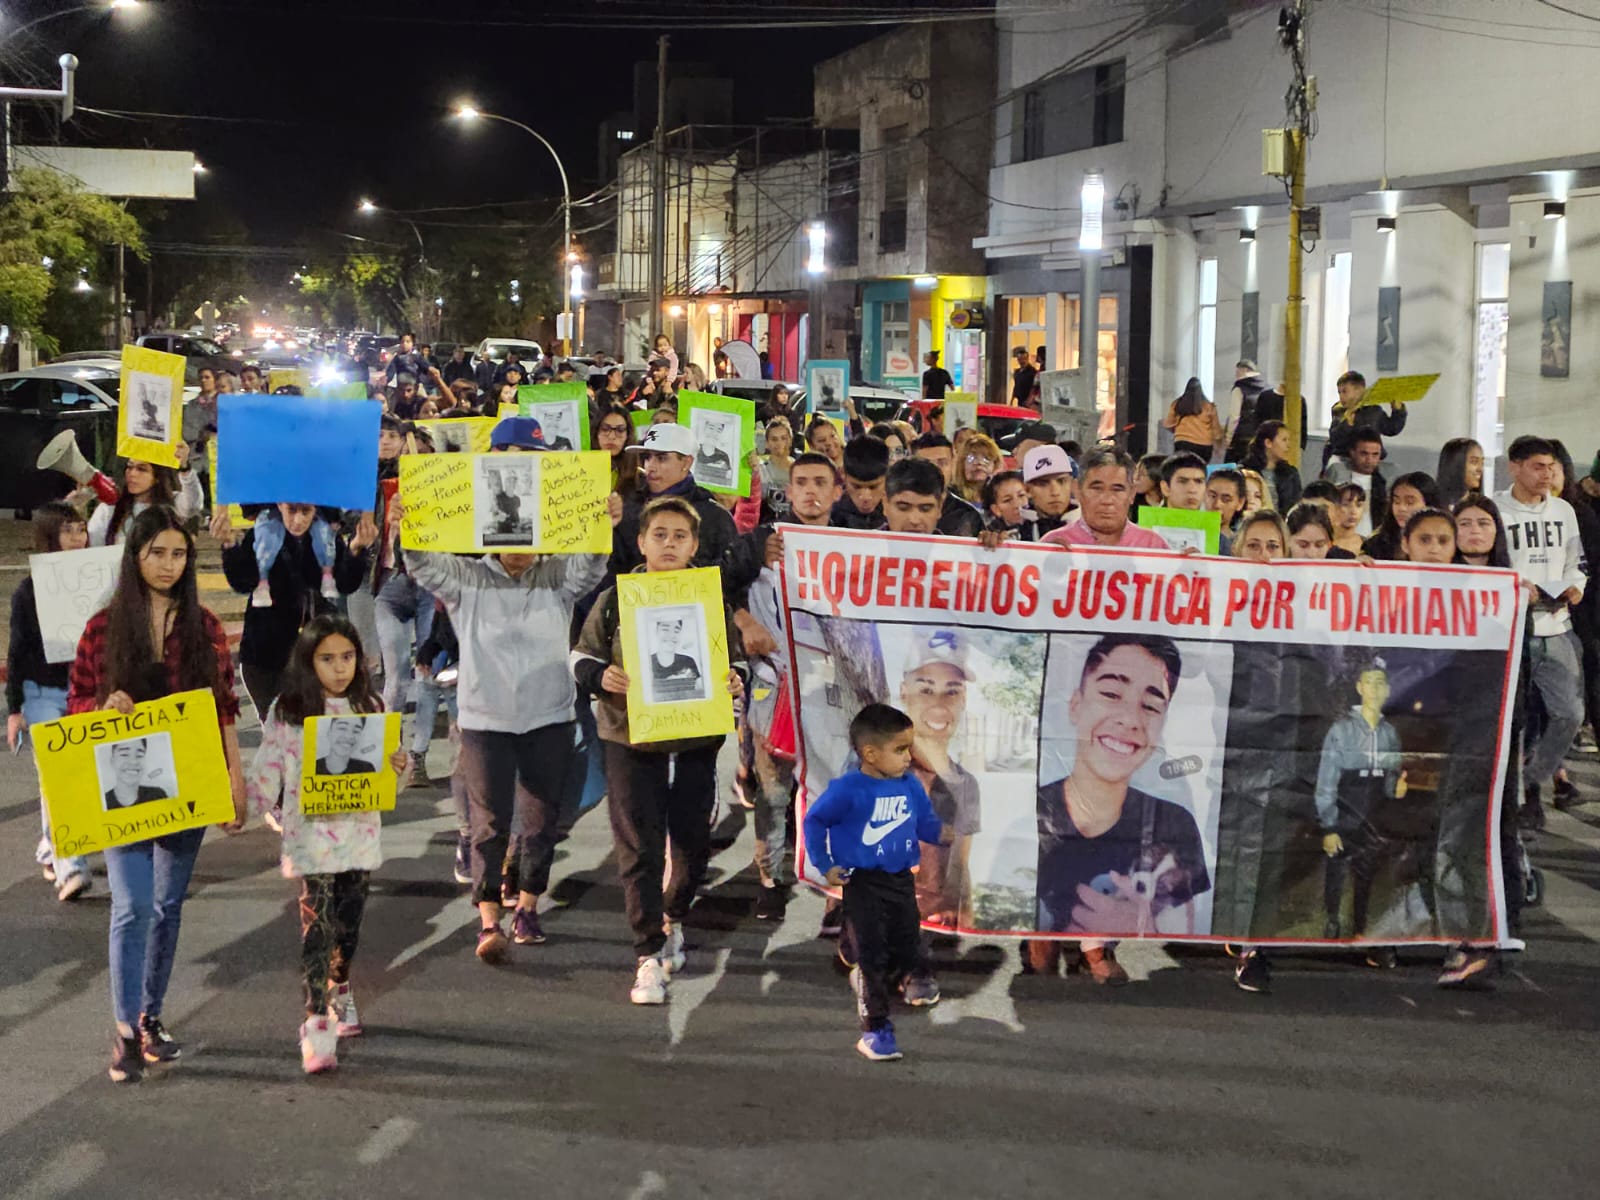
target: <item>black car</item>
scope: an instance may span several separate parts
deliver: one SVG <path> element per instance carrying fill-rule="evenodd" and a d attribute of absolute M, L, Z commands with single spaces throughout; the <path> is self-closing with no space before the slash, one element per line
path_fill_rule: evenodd
<path fill-rule="evenodd" d="M 84 458 L 103 471 L 109 469 L 115 456 L 117 411 L 120 392 L 120 365 L 109 360 L 100 363 L 80 362 L 41 367 L 0 376 L 0 506 L 26 511 L 45 501 L 65 496 L 77 486 L 65 475 L 56 471 L 40 471 L 34 466 L 43 447 L 63 430 L 72 429 Z"/>

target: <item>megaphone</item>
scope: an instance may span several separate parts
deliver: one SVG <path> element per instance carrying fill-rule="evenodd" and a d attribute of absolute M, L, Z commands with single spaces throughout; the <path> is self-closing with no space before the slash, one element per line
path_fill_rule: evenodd
<path fill-rule="evenodd" d="M 66 475 L 80 486 L 91 486 L 99 499 L 105 504 L 115 504 L 119 497 L 119 492 L 113 481 L 84 458 L 77 444 L 75 433 L 69 429 L 61 432 L 46 445 L 36 460 L 36 469 L 58 471 Z"/>

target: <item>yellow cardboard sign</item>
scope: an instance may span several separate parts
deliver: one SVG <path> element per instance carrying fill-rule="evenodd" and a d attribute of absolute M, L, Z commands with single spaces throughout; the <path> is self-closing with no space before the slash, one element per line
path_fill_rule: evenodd
<path fill-rule="evenodd" d="M 498 420 L 490 417 L 420 419 L 413 424 L 428 431 L 433 437 L 436 452 L 486 453 L 490 451 L 492 432 Z"/>
<path fill-rule="evenodd" d="M 610 553 L 613 537 L 607 502 L 611 491 L 611 458 L 603 450 L 567 453 L 441 454 L 400 457 L 400 492 L 405 508 L 400 530 L 403 548 L 448 553 Z"/>
<path fill-rule="evenodd" d="M 401 713 L 345 714 L 312 718 L 305 721 L 299 796 L 302 813 L 309 817 L 333 816 L 362 811 L 392 811 L 396 804 L 398 778 L 389 761 L 399 747 L 401 735 Z"/>
<path fill-rule="evenodd" d="M 1364 395 L 1361 406 L 1405 404 L 1421 400 L 1440 377 L 1439 373 L 1430 374 L 1399 376 L 1380 379 L 1370 386 Z"/>
<path fill-rule="evenodd" d="M 504 419 L 508 417 L 515 417 L 520 415 L 520 404 L 513 402 L 503 402 L 498 405 L 497 412 L 497 419 Z"/>
<path fill-rule="evenodd" d="M 218 466 L 217 438 L 213 437 L 207 440 L 206 451 L 209 468 L 209 475 L 213 497 L 215 496 L 218 484 Z M 241 506 L 231 503 L 227 508 L 231 527 L 237 530 L 251 529 L 254 522 L 243 514 Z"/>
<path fill-rule="evenodd" d="M 943 400 L 943 431 L 945 436 L 952 438 L 959 429 L 964 428 L 980 429 L 977 416 L 978 400 L 975 394 L 960 392 L 947 392 Z"/>
<path fill-rule="evenodd" d="M 117 452 L 120 456 L 172 468 L 180 467 L 175 448 L 182 442 L 183 395 L 185 363 L 183 356 L 125 344 L 121 356 L 120 397 L 117 420 Z"/>
<path fill-rule="evenodd" d="M 291 386 L 300 388 L 302 394 L 308 394 L 314 388 L 310 372 L 301 368 L 270 368 L 268 378 L 268 392 L 275 392 L 281 387 Z"/>
<path fill-rule="evenodd" d="M 233 820 L 234 810 L 213 692 L 203 688 L 136 705 L 131 716 L 108 710 L 70 716 L 32 726 L 30 733 L 55 853 L 59 857 L 79 856 L 189 829 Z"/>
<path fill-rule="evenodd" d="M 627 699 L 630 738 L 633 744 L 726 734 L 734 729 L 733 704 L 726 687 L 729 664 L 726 621 L 720 568 L 710 567 L 676 571 L 635 573 L 617 577 L 623 668 L 629 679 Z"/>

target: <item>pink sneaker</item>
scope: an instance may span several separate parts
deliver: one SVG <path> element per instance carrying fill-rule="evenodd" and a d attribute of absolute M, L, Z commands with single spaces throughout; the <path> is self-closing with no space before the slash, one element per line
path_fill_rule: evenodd
<path fill-rule="evenodd" d="M 300 1043 L 303 1071 L 308 1074 L 326 1073 L 337 1068 L 338 1034 L 332 1019 L 326 1016 L 307 1018 L 300 1028 Z"/>
<path fill-rule="evenodd" d="M 329 1016 L 333 1018 L 336 1024 L 337 1034 L 340 1039 L 361 1036 L 364 1032 L 350 984 L 348 983 L 330 985 Z"/>

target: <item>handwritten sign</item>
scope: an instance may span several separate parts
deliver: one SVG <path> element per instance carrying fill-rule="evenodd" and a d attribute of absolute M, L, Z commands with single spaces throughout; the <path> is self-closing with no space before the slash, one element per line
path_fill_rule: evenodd
<path fill-rule="evenodd" d="M 956 432 L 964 427 L 979 430 L 977 414 L 978 405 L 976 396 L 970 393 L 948 392 L 943 401 L 943 431 L 946 437 L 953 438 Z"/>
<path fill-rule="evenodd" d="M 399 747 L 401 735 L 401 713 L 339 715 L 308 719 L 305 723 L 299 796 L 302 813 L 309 817 L 326 817 L 366 811 L 393 811 L 396 803 L 398 777 L 388 761 Z"/>
<path fill-rule="evenodd" d="M 611 489 L 610 456 L 603 452 L 515 454 L 457 454 L 405 456 L 400 459 L 400 493 L 406 507 L 400 530 L 403 548 L 446 553 L 518 552 L 537 553 L 610 553 L 613 533 L 606 505 Z"/>
<path fill-rule="evenodd" d="M 35 603 L 47 662 L 60 663 L 73 661 L 78 642 L 90 617 L 102 608 L 115 588 L 123 556 L 123 546 L 114 546 L 29 555 L 29 562 L 35 593 Z"/>
<path fill-rule="evenodd" d="M 175 448 L 182 441 L 182 418 L 185 360 L 183 356 L 125 344 L 121 356 L 120 397 L 117 419 L 117 453 L 123 457 L 174 468 L 180 466 Z"/>
<path fill-rule="evenodd" d="M 1370 386 L 1363 397 L 1361 406 L 1374 405 L 1391 405 L 1412 403 L 1422 399 L 1440 377 L 1438 373 L 1417 375 L 1397 376 L 1380 379 Z"/>
<path fill-rule="evenodd" d="M 32 726 L 31 739 L 57 857 L 79 856 L 184 830 L 233 820 L 234 812 L 214 697 L 210 690 L 194 690 L 135 706 L 132 715 L 103 711 L 70 716 Z"/>
<path fill-rule="evenodd" d="M 726 734 L 734 729 L 733 705 L 725 687 L 730 664 L 720 568 L 712 567 L 678 571 L 633 573 L 616 579 L 624 671 L 630 680 L 627 701 L 630 739 L 634 744 Z"/>
<path fill-rule="evenodd" d="M 1215 555 L 1220 552 L 1221 517 L 1219 512 L 1173 509 L 1145 505 L 1137 511 L 1137 525 L 1152 529 L 1162 537 L 1172 549 L 1180 551 L 1191 546 L 1205 554 Z"/>

